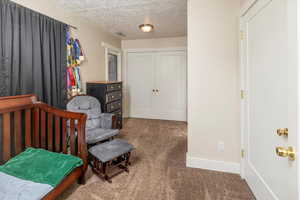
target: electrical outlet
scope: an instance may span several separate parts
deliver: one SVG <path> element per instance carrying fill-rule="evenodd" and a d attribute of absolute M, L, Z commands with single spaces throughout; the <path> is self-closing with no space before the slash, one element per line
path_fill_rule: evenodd
<path fill-rule="evenodd" d="M 225 145 L 223 141 L 219 141 L 221 142 L 218 142 L 218 151 L 220 152 L 224 152 L 225 149 Z"/>

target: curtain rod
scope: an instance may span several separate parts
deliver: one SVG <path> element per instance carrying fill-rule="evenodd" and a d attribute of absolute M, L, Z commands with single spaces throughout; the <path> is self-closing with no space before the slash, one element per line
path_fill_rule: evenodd
<path fill-rule="evenodd" d="M 21 7 L 25 8 L 26 9 L 31 10 L 31 11 L 40 15 L 45 16 L 52 19 L 64 24 L 65 24 L 72 28 L 76 30 L 78 30 L 78 28 L 69 24 L 67 24 L 61 21 L 49 16 L 37 11 L 31 9 L 21 5 L 17 3 L 13 2 L 9 0 L 8 1 L 8 2 L 18 6 Z"/>
<path fill-rule="evenodd" d="M 70 28 L 72 28 L 76 30 L 78 30 L 78 28 L 74 26 L 67 24 Z"/>

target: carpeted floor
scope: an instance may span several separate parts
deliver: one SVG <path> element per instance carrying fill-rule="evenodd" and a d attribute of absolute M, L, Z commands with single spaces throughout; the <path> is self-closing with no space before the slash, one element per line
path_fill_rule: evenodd
<path fill-rule="evenodd" d="M 73 186 L 59 199 L 76 200 L 250 200 L 255 199 L 247 185 L 238 175 L 198 169 L 185 168 L 185 161 L 187 136 L 187 130 L 186 123 L 169 121 L 138 119 L 129 119 L 125 121 L 124 128 L 121 133 L 121 137 L 127 140 L 134 145 L 136 149 L 132 156 L 132 164 L 129 174 L 123 173 L 113 178 L 111 184 L 104 182 L 89 170 L 87 174 L 87 184 L 82 186 L 78 185 Z"/>

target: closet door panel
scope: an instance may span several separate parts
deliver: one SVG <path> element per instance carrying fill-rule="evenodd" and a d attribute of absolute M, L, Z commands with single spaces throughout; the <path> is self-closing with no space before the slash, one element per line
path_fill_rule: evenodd
<path fill-rule="evenodd" d="M 186 86 L 186 52 L 163 52 L 157 54 L 156 59 L 155 80 L 155 84 L 159 92 L 155 95 L 154 102 L 154 110 L 156 117 L 154 118 L 169 120 L 186 121 Z"/>
<path fill-rule="evenodd" d="M 127 72 L 128 84 L 128 103 L 129 109 L 128 107 L 130 117 L 141 118 L 153 118 L 153 100 L 154 78 L 154 57 L 153 53 L 128 53 L 128 59 L 127 64 L 128 68 Z"/>

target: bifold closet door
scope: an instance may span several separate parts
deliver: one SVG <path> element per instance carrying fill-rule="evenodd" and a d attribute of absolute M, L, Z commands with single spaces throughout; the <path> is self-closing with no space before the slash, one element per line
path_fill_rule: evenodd
<path fill-rule="evenodd" d="M 172 52 L 166 52 L 128 53 L 127 61 L 128 99 L 129 116 L 135 118 L 161 119 L 166 120 L 186 121 L 186 53 L 183 51 L 176 51 Z"/>
<path fill-rule="evenodd" d="M 154 108 L 155 118 L 167 120 L 186 121 L 187 117 L 186 109 L 186 88 L 187 84 L 186 75 L 186 53 L 182 51 L 176 51 L 172 52 L 160 52 L 156 54 L 155 77 L 155 86 L 158 91 L 154 98 L 154 103 L 153 101 Z"/>
<path fill-rule="evenodd" d="M 153 112 L 153 100 L 154 78 L 154 74 L 155 56 L 151 53 L 128 53 L 127 61 L 127 79 L 128 83 L 127 86 L 128 94 L 127 99 L 128 97 L 128 102 L 129 116 L 136 118 L 153 118 L 152 114 Z"/>

